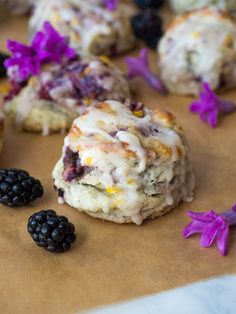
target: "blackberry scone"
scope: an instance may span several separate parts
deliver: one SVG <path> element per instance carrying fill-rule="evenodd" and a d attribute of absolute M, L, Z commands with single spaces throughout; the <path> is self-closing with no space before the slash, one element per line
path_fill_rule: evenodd
<path fill-rule="evenodd" d="M 133 222 L 139 225 L 147 218 L 154 218 L 166 213 L 183 201 L 191 201 L 194 183 L 189 149 L 183 134 L 182 128 L 178 126 L 174 116 L 165 110 L 158 108 L 153 111 L 146 108 L 140 103 L 122 103 L 115 101 L 105 101 L 87 109 L 85 113 L 75 120 L 69 133 L 65 139 L 62 156 L 53 170 L 54 185 L 58 192 L 60 204 L 64 201 L 70 205 L 94 217 L 119 223 L 129 223 Z"/>
<path fill-rule="evenodd" d="M 35 132 L 40 132 L 46 136 L 50 133 L 62 131 L 71 127 L 73 120 L 79 115 L 88 107 L 106 99 L 121 100 L 131 97 L 129 83 L 120 70 L 115 67 L 106 57 L 89 57 L 82 60 L 72 60 L 63 65 L 59 64 L 54 64 L 44 65 L 41 70 L 39 75 L 30 77 L 26 83 L 13 85 L 10 93 L 5 101 L 5 111 L 13 120 L 17 129 Z"/>
<path fill-rule="evenodd" d="M 214 9 L 205 9 L 177 17 L 173 23 L 168 29 L 165 35 L 160 42 L 158 50 L 160 58 L 159 62 L 161 78 L 169 91 L 176 93 L 194 95 L 198 93 L 203 82 L 208 83 L 213 90 L 222 89 L 228 89 L 236 86 L 236 22 L 226 14 Z"/>
<path fill-rule="evenodd" d="M 90 54 L 97 55 L 114 55 L 128 50 L 133 47 L 135 43 L 135 39 L 131 28 L 130 17 L 133 11 L 132 7 L 124 3 L 119 3 L 115 11 L 111 11 L 99 4 L 97 0 L 83 1 L 85 0 L 39 0 L 34 11 L 34 13 L 30 21 L 30 31 L 32 36 L 42 27 L 43 23 L 47 20 L 62 34 L 69 37 L 71 45 L 79 54 L 86 55 Z"/>
<path fill-rule="evenodd" d="M 200 9 L 204 8 L 213 7 L 226 11 L 234 13 L 236 12 L 236 0 L 170 0 L 170 3 L 173 9 L 178 13 Z"/>

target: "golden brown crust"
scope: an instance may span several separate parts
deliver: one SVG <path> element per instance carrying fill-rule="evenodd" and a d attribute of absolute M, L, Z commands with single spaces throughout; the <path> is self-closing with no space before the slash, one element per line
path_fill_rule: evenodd
<path fill-rule="evenodd" d="M 181 24 L 185 22 L 187 20 L 192 16 L 197 15 L 195 14 L 200 14 L 204 17 L 205 16 L 215 16 L 217 15 L 220 19 L 229 21 L 236 25 L 236 20 L 228 13 L 219 9 L 213 8 L 215 9 L 203 8 L 205 9 L 200 9 L 189 12 L 176 16 L 176 18 L 168 25 L 167 29 L 167 33 L 171 32 L 177 27 Z"/>
<path fill-rule="evenodd" d="M 178 132 L 179 133 L 183 133 L 183 130 L 181 126 L 179 126 L 174 115 L 162 107 L 158 107 L 153 111 L 154 113 L 153 118 L 155 122 L 158 122 L 165 126 Z"/>
<path fill-rule="evenodd" d="M 128 132 L 132 133 L 138 137 L 142 146 L 146 151 L 149 160 L 156 159 L 155 155 L 161 156 L 165 159 L 171 159 L 173 154 L 172 148 L 156 138 L 144 136 L 138 128 L 134 126 L 128 126 L 127 129 Z M 184 130 L 178 124 L 174 115 L 162 107 L 157 107 L 153 112 L 152 116 L 152 120 L 159 125 L 173 130 L 182 135 Z M 128 144 L 124 142 L 120 143 L 123 145 L 118 145 L 111 142 L 104 142 L 104 138 L 99 135 L 93 135 L 95 139 L 102 142 L 99 145 L 99 147 L 102 151 L 109 152 L 114 152 L 119 153 L 129 158 L 138 158 L 135 152 L 131 151 Z M 109 102 L 102 102 L 94 106 L 98 109 L 106 113 L 116 116 L 117 112 L 112 108 Z M 77 139 L 83 134 L 79 128 L 75 123 L 69 131 L 69 136 L 73 139 Z M 179 157 L 182 158 L 183 154 L 182 147 L 177 146 L 177 152 Z M 89 108 L 79 119 L 86 119 L 90 112 Z M 99 127 L 103 128 L 104 121 L 99 121 Z M 79 145 L 78 150 L 82 149 Z"/>

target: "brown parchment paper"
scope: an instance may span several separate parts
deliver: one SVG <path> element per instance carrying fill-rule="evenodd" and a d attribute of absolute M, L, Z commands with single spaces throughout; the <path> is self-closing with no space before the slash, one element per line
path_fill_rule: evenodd
<path fill-rule="evenodd" d="M 197 184 L 194 201 L 189 204 L 184 203 L 168 214 L 156 220 L 147 222 L 140 227 L 133 225 L 119 225 L 94 219 L 66 205 L 57 205 L 57 196 L 52 187 L 51 172 L 55 163 L 60 158 L 64 135 L 52 135 L 48 137 L 26 133 L 17 133 L 7 122 L 5 136 L 5 147 L 0 156 L 0 167 L 17 167 L 25 169 L 42 181 L 45 191 L 44 197 L 28 207 L 15 209 L 0 206 L 0 314 L 28 313 L 41 314 L 67 314 L 168 289 L 213 276 L 236 272 L 236 230 L 232 230 L 230 234 L 229 252 L 227 257 L 221 257 L 216 247 L 207 249 L 199 248 L 199 236 L 184 240 L 181 235 L 182 228 L 190 221 L 184 212 L 188 209 L 193 210 L 226 209 L 236 202 L 235 188 L 236 184 L 236 114 L 229 115 L 222 120 L 218 128 L 212 129 L 200 122 L 198 117 L 189 113 L 188 106 L 190 98 L 169 95 L 165 97 L 159 95 L 140 80 L 135 81 L 136 92 L 135 99 L 142 101 L 153 109 L 158 103 L 174 113 L 185 129 L 185 133 L 192 150 L 193 163 Z M 26 231 L 28 217 L 37 210 L 52 208 L 66 216 L 76 225 L 78 239 L 70 252 L 59 255 L 51 254 L 35 245 Z M 10 37 L 19 40 L 26 40 L 26 20 L 22 18 L 14 18 L 0 24 L 0 48 L 4 49 L 5 38 Z M 236 101 L 236 91 L 232 91 L 222 96 Z M 155 55 L 153 52 L 152 57 L 154 62 Z M 121 58 L 117 63 L 122 64 Z"/>

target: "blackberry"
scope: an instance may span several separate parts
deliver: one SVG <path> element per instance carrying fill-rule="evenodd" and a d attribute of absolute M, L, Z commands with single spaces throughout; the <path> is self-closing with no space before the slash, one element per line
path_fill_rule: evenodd
<path fill-rule="evenodd" d="M 150 8 L 154 8 L 158 9 L 159 8 L 164 4 L 164 0 L 134 0 L 135 4 L 140 8 L 144 10 L 145 9 Z"/>
<path fill-rule="evenodd" d="M 162 21 L 160 17 L 152 10 L 145 10 L 145 11 L 137 15 L 133 16 L 131 22 L 133 30 L 136 36 L 137 37 L 145 42 L 150 48 L 155 49 L 156 49 L 158 43 L 163 34 L 162 25 Z"/>
<path fill-rule="evenodd" d="M 7 73 L 6 70 L 6 68 L 4 66 L 4 62 L 8 57 L 9 59 L 9 55 L 8 55 L 4 53 L 0 52 L 0 78 L 5 78 Z"/>
<path fill-rule="evenodd" d="M 0 203 L 5 205 L 14 207 L 18 206 L 22 206 L 34 201 L 38 198 L 42 197 L 43 193 L 43 188 L 39 180 L 38 180 L 30 176 L 29 177 L 29 173 L 23 170 L 10 168 L 11 169 L 0 169 Z"/>
<path fill-rule="evenodd" d="M 62 253 L 70 249 L 71 245 L 76 239 L 75 228 L 73 224 L 69 222 L 65 216 L 58 216 L 54 210 L 43 210 L 34 214 L 29 218 L 28 223 L 27 229 L 31 236 L 38 246 L 43 248 L 50 252 Z"/>

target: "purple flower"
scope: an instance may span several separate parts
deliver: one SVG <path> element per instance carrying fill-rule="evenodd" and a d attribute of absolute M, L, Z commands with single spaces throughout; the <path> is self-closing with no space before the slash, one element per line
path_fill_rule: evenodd
<path fill-rule="evenodd" d="M 118 3 L 118 0 L 102 0 L 103 4 L 105 5 L 107 9 L 111 11 L 115 11 L 117 7 Z"/>
<path fill-rule="evenodd" d="M 203 213 L 187 211 L 187 214 L 192 218 L 192 222 L 188 225 L 187 225 L 183 231 L 184 238 L 186 238 L 193 234 L 197 233 L 201 233 L 200 245 L 203 247 L 207 247 L 211 246 L 215 239 L 218 247 L 222 255 L 226 255 L 227 251 L 228 240 L 229 234 L 229 227 L 236 224 L 236 205 L 232 205 L 234 206 L 230 210 L 220 213 L 222 214 L 217 214 L 212 210 L 208 212 L 203 212 Z"/>
<path fill-rule="evenodd" d="M 219 115 L 223 114 L 227 114 L 233 112 L 235 109 L 235 105 L 233 102 L 229 101 L 225 101 L 218 98 L 216 94 L 212 91 L 210 87 L 207 83 L 203 83 L 202 90 L 199 95 L 199 100 L 192 103 L 189 108 L 191 112 L 196 113 L 198 113 L 202 121 L 203 121 L 209 124 L 213 128 L 217 126 L 218 122 Z"/>
<path fill-rule="evenodd" d="M 21 82 L 27 80 L 29 76 L 33 74 L 36 75 L 39 73 L 40 67 L 40 63 L 38 58 L 37 57 L 36 53 L 33 48 L 11 40 L 7 40 L 7 48 L 12 52 L 13 56 L 8 59 L 4 62 L 5 67 L 8 69 L 8 75 L 11 79 L 13 81 L 17 82 Z"/>
<path fill-rule="evenodd" d="M 38 75 L 42 64 L 53 62 L 60 63 L 65 60 L 71 59 L 75 57 L 76 53 L 73 49 L 69 47 L 67 40 L 63 37 L 53 28 L 49 22 L 45 22 L 43 26 L 43 31 L 38 32 L 33 39 L 31 46 L 25 45 L 12 40 L 7 40 L 7 45 L 8 49 L 12 52 L 12 57 L 6 60 L 4 64 L 8 71 L 9 76 L 13 81 L 20 82 L 27 80 L 31 75 Z"/>
<path fill-rule="evenodd" d="M 76 54 L 75 50 L 69 47 L 68 43 L 68 39 L 60 35 L 52 26 L 49 22 L 45 22 L 43 26 L 43 31 L 39 31 L 35 36 L 32 42 L 32 47 L 37 53 L 39 59 L 45 63 L 51 62 L 60 63 L 63 58 L 70 59 L 75 58 Z"/>
<path fill-rule="evenodd" d="M 128 74 L 129 78 L 133 78 L 139 76 L 143 77 L 151 87 L 161 93 L 165 93 L 166 91 L 164 84 L 161 81 L 155 74 L 151 72 L 149 65 L 148 58 L 148 50 L 145 48 L 141 49 L 141 50 L 138 58 L 131 57 L 127 57 L 126 56 L 125 61 L 128 66 Z"/>

